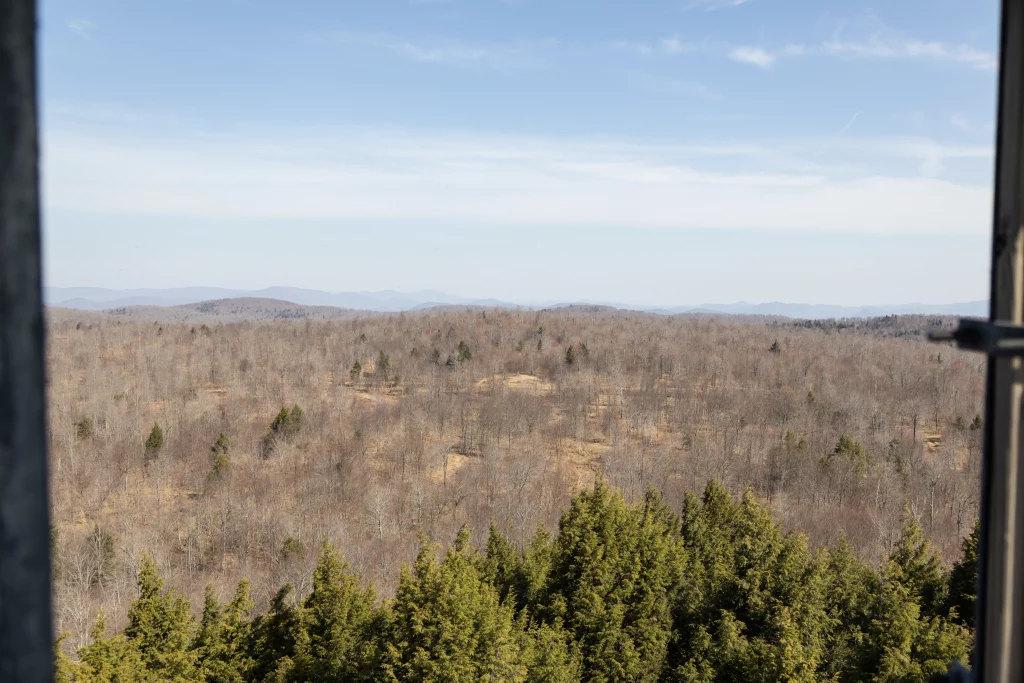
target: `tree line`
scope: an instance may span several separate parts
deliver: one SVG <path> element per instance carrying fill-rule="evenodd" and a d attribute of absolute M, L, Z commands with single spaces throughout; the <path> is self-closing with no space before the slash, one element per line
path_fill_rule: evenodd
<path fill-rule="evenodd" d="M 322 545 L 309 592 L 299 599 L 290 583 L 281 587 L 262 614 L 252 615 L 249 581 L 243 579 L 225 605 L 208 586 L 199 618 L 185 598 L 165 587 L 152 556 L 143 557 L 124 632 L 110 635 L 102 611 L 91 630 L 89 642 L 70 657 L 57 648 L 58 680 L 62 683 L 177 681 L 182 683 L 452 681 L 530 682 L 783 681 L 921 681 L 946 670 L 953 660 L 968 663 L 972 639 L 977 534 L 966 537 L 960 560 L 947 571 L 934 554 L 916 518 L 907 512 L 900 537 L 882 566 L 869 566 L 843 541 L 812 552 L 803 534 L 786 533 L 749 488 L 738 500 L 716 481 L 709 482 L 702 497 L 688 492 L 677 512 L 653 489 L 633 505 L 614 487 L 600 480 L 574 496 L 553 534 L 541 529 L 522 547 L 492 526 L 484 547 L 475 547 L 465 526 L 441 558 L 438 546 L 422 537 L 416 561 L 402 568 L 394 598 L 380 599 L 328 541 Z"/>

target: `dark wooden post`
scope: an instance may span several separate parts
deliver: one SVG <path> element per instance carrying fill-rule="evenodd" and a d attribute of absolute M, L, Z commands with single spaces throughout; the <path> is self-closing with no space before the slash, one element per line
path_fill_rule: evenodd
<path fill-rule="evenodd" d="M 50 530 L 48 514 L 43 321 L 41 300 L 36 62 L 36 9 L 34 0 L 0 0 L 0 682 L 41 683 L 52 681 L 52 632 L 50 570 Z"/>
<path fill-rule="evenodd" d="M 976 648 L 974 659 L 974 680 L 1003 683 L 1024 681 L 1024 631 L 1022 627 L 1024 584 L 1024 481 L 1021 470 L 1022 412 L 1024 405 L 1024 381 L 1021 357 L 990 357 L 988 363 L 984 457 L 982 484 Z M 1024 235 L 1021 223 L 1024 204 L 1024 149 L 1024 4 L 1019 0 L 1002 0 L 995 202 L 992 249 L 991 320 L 1018 324 L 1024 322 Z"/>

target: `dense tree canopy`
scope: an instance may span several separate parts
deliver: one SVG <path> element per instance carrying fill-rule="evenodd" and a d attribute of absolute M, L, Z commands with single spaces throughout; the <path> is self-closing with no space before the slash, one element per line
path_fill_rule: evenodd
<path fill-rule="evenodd" d="M 700 498 L 688 494 L 678 514 L 651 489 L 640 504 L 630 505 L 618 491 L 600 481 L 574 497 L 554 537 L 542 529 L 521 549 L 492 527 L 484 550 L 476 550 L 465 527 L 441 559 L 437 546 L 424 539 L 414 565 L 403 569 L 395 598 L 382 600 L 353 572 L 333 545 L 324 542 L 308 595 L 296 604 L 288 584 L 277 593 L 265 614 L 253 617 L 248 582 L 242 581 L 227 606 L 208 588 L 200 619 L 195 618 L 187 601 L 165 587 L 152 557 L 142 558 L 137 591 L 123 634 L 108 636 L 104 614 L 99 614 L 86 645 L 70 658 L 57 647 L 58 680 L 88 683 L 168 681 L 218 683 L 384 681 L 478 681 L 526 683 L 700 681 L 922 681 L 958 660 L 966 664 L 970 652 L 976 532 L 964 544 L 962 560 L 949 572 L 941 566 L 909 510 L 901 536 L 878 571 L 859 560 L 845 540 L 814 553 L 800 534 L 786 534 L 749 489 L 737 501 L 719 484 L 711 481 Z"/>

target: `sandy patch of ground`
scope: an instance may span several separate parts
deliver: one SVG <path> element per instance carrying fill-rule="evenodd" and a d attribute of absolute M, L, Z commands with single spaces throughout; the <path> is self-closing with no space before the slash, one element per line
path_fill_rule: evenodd
<path fill-rule="evenodd" d="M 479 380 L 474 385 L 477 390 L 486 390 L 503 385 L 509 389 L 543 395 L 548 395 L 554 392 L 554 385 L 549 381 L 530 374 L 519 373 L 511 375 L 496 375 Z"/>

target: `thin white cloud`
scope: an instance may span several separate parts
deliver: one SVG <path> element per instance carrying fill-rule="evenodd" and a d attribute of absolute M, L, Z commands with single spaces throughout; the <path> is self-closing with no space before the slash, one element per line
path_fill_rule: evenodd
<path fill-rule="evenodd" d="M 708 100 L 721 100 L 721 95 L 704 84 L 696 81 L 683 80 L 656 74 L 629 70 L 622 71 L 629 82 L 643 89 L 666 94 Z"/>
<path fill-rule="evenodd" d="M 974 127 L 967 117 L 956 113 L 950 116 L 950 123 L 963 132 L 969 134 L 974 132 Z"/>
<path fill-rule="evenodd" d="M 820 50 L 826 54 L 866 59 L 913 59 L 943 62 L 957 63 L 980 69 L 993 69 L 998 65 L 994 54 L 963 44 L 951 44 L 939 41 L 925 41 L 877 36 L 865 41 L 852 41 L 835 38 L 822 44 Z"/>
<path fill-rule="evenodd" d="M 775 61 L 776 57 L 762 48 L 749 46 L 740 46 L 732 49 L 729 53 L 729 58 L 739 63 L 752 65 L 762 69 L 769 69 Z"/>
<path fill-rule="evenodd" d="M 77 19 L 70 21 L 67 25 L 68 29 L 82 38 L 88 40 L 92 40 L 92 34 L 96 27 L 95 23 L 93 21 L 85 19 Z"/>
<path fill-rule="evenodd" d="M 852 116 L 846 124 L 842 128 L 839 132 L 839 135 L 842 136 L 848 132 L 862 112 L 857 110 Z"/>
<path fill-rule="evenodd" d="M 645 57 L 653 55 L 655 50 L 649 43 L 642 41 L 616 40 L 605 43 L 606 47 L 616 50 L 637 54 Z"/>
<path fill-rule="evenodd" d="M 688 10 L 695 10 L 712 11 L 735 7 L 746 4 L 754 0 L 688 0 L 683 7 Z"/>
<path fill-rule="evenodd" d="M 992 194 L 984 183 L 966 184 L 939 176 L 966 160 L 992 155 L 989 149 L 947 146 L 925 139 L 866 139 L 794 140 L 784 144 L 647 144 L 602 140 L 569 140 L 373 129 L 268 130 L 213 136 L 197 132 L 161 137 L 110 128 L 48 126 L 43 133 L 45 199 L 47 209 L 95 214 L 191 216 L 288 220 L 471 220 L 481 225 L 579 225 L 677 229 L 704 228 L 786 229 L 903 234 L 985 234 Z"/>
<path fill-rule="evenodd" d="M 663 38 L 660 42 L 662 51 L 667 54 L 672 55 L 696 52 L 702 49 L 702 44 L 698 43 L 683 41 L 674 36 L 670 38 Z"/>
<path fill-rule="evenodd" d="M 540 43 L 524 43 L 477 44 L 438 39 L 412 40 L 390 34 L 372 33 L 340 32 L 333 34 L 332 39 L 340 44 L 360 46 L 382 50 L 421 63 L 461 66 L 487 66 L 508 68 L 541 66 L 544 60 L 540 56 Z"/>

